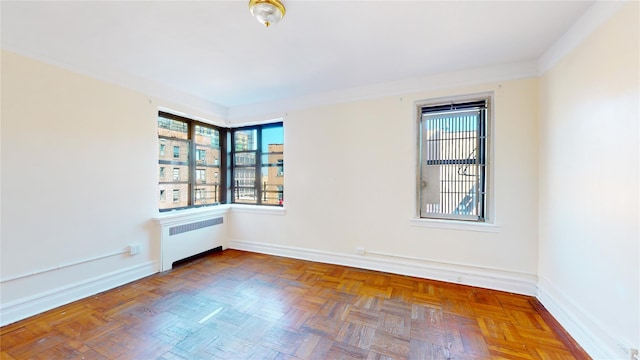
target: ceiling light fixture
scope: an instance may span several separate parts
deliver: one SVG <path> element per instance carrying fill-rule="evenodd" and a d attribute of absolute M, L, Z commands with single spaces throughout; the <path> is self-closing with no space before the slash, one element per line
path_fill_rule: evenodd
<path fill-rule="evenodd" d="M 280 21 L 284 17 L 285 13 L 285 8 L 282 3 L 278 0 L 249 0 L 249 8 L 251 13 L 256 19 L 267 27 Z"/>

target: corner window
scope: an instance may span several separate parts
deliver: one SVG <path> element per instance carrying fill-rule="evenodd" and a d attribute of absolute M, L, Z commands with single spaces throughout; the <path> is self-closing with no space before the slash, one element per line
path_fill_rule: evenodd
<path fill-rule="evenodd" d="M 221 190 L 226 188 L 226 177 L 218 175 L 223 165 L 218 159 L 226 159 L 224 145 L 226 141 L 226 129 L 188 119 L 171 114 L 160 112 L 158 118 L 158 136 L 160 144 L 158 165 L 161 173 L 159 184 L 161 195 L 159 201 L 159 207 L 160 211 L 221 203 L 226 202 L 226 192 Z M 163 195 L 166 191 L 174 195 L 169 199 Z M 173 171 L 165 176 L 165 170 L 167 166 Z M 174 151 L 165 151 L 165 147 Z"/>
<path fill-rule="evenodd" d="M 284 133 L 282 123 L 269 124 L 231 129 L 232 149 L 231 155 L 232 167 L 232 189 L 233 203 L 282 206 L 284 189 Z"/>
<path fill-rule="evenodd" d="M 453 102 L 447 101 L 430 104 L 423 104 L 418 107 L 419 123 L 419 175 L 418 190 L 420 218 L 433 218 L 482 222 L 486 221 L 487 167 L 487 141 L 490 98 L 485 97 Z"/>
<path fill-rule="evenodd" d="M 158 137 L 160 145 L 158 149 L 159 185 L 160 190 L 159 203 L 159 210 L 163 211 L 226 203 L 283 206 L 284 198 L 284 134 L 282 122 L 229 129 L 203 123 L 190 119 L 164 112 L 158 112 Z"/>

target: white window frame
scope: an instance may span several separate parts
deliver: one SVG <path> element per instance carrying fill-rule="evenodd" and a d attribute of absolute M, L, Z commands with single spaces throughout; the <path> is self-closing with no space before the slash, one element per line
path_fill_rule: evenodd
<path fill-rule="evenodd" d="M 448 228 L 494 232 L 499 231 L 499 226 L 495 226 L 495 218 L 493 178 L 494 170 L 493 163 L 494 151 L 493 147 L 494 139 L 494 99 L 493 92 L 474 94 L 415 101 L 416 137 L 416 181 L 415 186 L 416 192 L 415 213 L 409 224 L 413 226 L 422 226 L 442 228 Z M 422 108 L 441 105 L 472 102 L 486 99 L 487 103 L 485 152 L 486 150 L 485 173 L 485 201 L 484 218 L 479 221 L 453 217 L 437 216 L 421 217 L 421 192 L 422 176 L 421 172 L 422 120 Z"/>

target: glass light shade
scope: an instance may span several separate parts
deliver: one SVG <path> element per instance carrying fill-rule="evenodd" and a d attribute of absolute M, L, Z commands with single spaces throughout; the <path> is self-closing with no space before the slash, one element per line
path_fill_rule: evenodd
<path fill-rule="evenodd" d="M 262 23 L 267 27 L 278 22 L 283 18 L 285 10 L 283 6 L 277 0 L 273 0 L 259 1 L 254 0 L 250 2 L 250 10 L 252 14 L 258 21 Z"/>

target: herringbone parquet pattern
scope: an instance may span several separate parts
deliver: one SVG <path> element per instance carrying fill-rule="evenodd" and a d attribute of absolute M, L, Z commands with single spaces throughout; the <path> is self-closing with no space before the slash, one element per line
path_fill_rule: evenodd
<path fill-rule="evenodd" d="M 2 328 L 0 337 L 1 359 L 152 359 L 179 360 L 212 359 L 589 359 L 557 324 L 535 298 L 488 290 L 352 268 L 232 250 L 224 250 L 176 268 L 59 308 Z"/>

